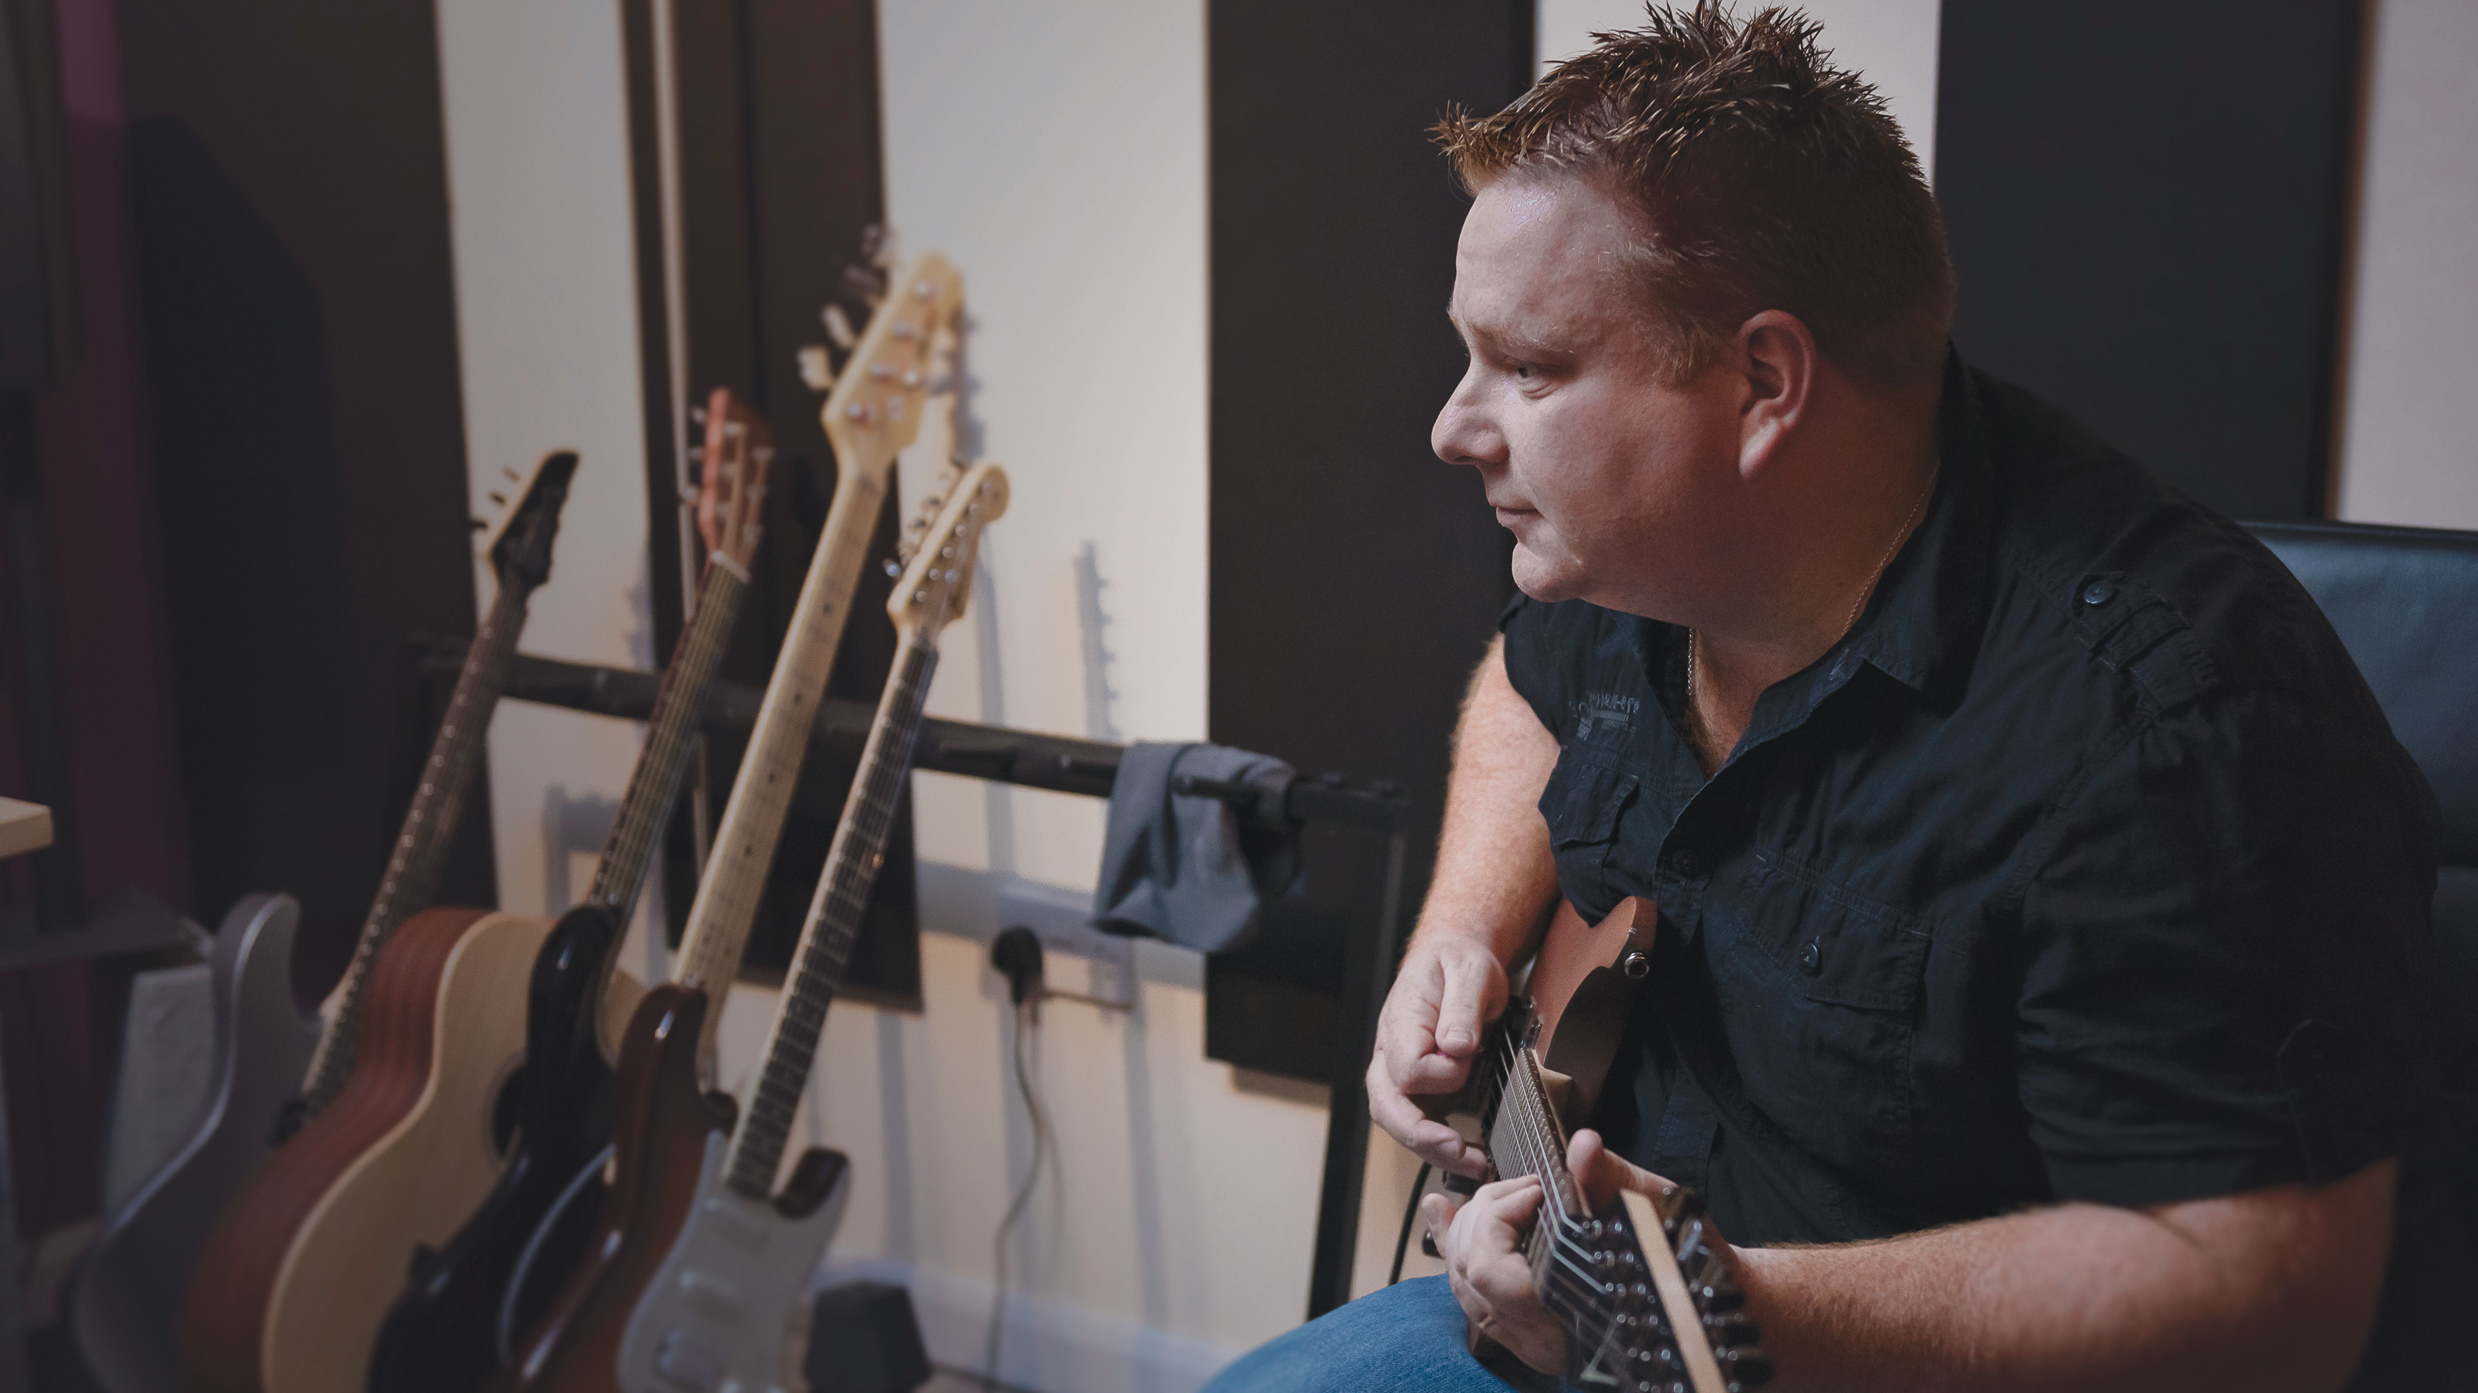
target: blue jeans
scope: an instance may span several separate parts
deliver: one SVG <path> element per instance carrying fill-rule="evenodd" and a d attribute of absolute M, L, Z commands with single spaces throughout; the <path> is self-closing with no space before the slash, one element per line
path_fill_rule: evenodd
<path fill-rule="evenodd" d="M 1526 1393 L 1557 1393 L 1568 1388 L 1562 1381 L 1538 1374 L 1512 1385 L 1477 1362 L 1465 1348 L 1465 1319 L 1443 1276 L 1404 1281 L 1365 1296 L 1278 1337 L 1237 1360 L 1206 1386 L 1204 1393 L 1470 1393 L 1504 1393 L 1511 1387 Z"/>

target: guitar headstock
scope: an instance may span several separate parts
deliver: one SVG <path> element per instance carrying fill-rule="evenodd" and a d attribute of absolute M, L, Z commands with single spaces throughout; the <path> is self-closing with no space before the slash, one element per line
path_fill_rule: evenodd
<path fill-rule="evenodd" d="M 578 457 L 573 451 L 554 451 L 542 460 L 487 553 L 502 588 L 515 584 L 529 590 L 546 582 L 550 570 L 552 546 Z"/>
<path fill-rule="evenodd" d="M 968 468 L 942 498 L 932 498 L 924 505 L 936 514 L 909 552 L 889 600 L 889 614 L 903 638 L 930 637 L 963 612 L 969 596 L 982 530 L 1006 510 L 1010 494 L 1004 471 L 996 464 L 982 463 Z"/>
<path fill-rule="evenodd" d="M 697 503 L 697 527 L 710 553 L 727 558 L 744 572 L 752 561 L 760 541 L 762 512 L 774 450 L 768 426 L 726 387 L 715 387 L 704 416 L 705 438 L 701 453 L 702 476 Z"/>
<path fill-rule="evenodd" d="M 894 279 L 835 382 L 823 409 L 823 427 L 841 468 L 882 473 L 918 433 L 931 386 L 933 340 L 952 320 L 961 304 L 961 277 L 944 258 L 933 253 L 920 258 Z"/>
<path fill-rule="evenodd" d="M 1662 1203 L 1629 1191 L 1557 1241 L 1598 1292 L 1575 1294 L 1596 1306 L 1594 1319 L 1573 1322 L 1576 1344 L 1570 1350 L 1570 1373 L 1587 1386 L 1614 1381 L 1617 1386 L 1691 1393 L 1742 1393 L 1771 1381 L 1775 1368 L 1760 1348 L 1760 1331 L 1744 1314 L 1744 1300 L 1698 1193 L 1681 1188 Z"/>

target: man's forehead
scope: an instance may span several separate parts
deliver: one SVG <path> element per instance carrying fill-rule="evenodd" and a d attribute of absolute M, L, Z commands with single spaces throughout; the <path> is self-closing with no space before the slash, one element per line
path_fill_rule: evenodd
<path fill-rule="evenodd" d="M 1600 192 L 1575 180 L 1501 180 L 1481 190 L 1467 219 L 1458 248 L 1456 282 L 1448 307 L 1449 318 L 1467 335 L 1516 348 L 1580 348 L 1603 338 L 1617 323 L 1632 316 L 1617 304 L 1623 276 L 1613 274 L 1635 235 L 1622 213 Z"/>

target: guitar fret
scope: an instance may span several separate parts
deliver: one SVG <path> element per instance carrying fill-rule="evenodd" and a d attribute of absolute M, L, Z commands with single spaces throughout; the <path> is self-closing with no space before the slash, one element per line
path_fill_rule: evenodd
<path fill-rule="evenodd" d="M 322 1033 L 303 1084 L 305 1114 L 314 1117 L 342 1090 L 356 1058 L 367 985 L 379 953 L 403 921 L 432 898 L 478 761 L 479 745 L 489 723 L 466 714 L 492 710 L 505 687 L 533 584 L 514 571 L 502 578 L 499 592 L 477 632 L 426 761 L 430 774 L 419 785 L 348 966 L 336 1017 Z"/>
<path fill-rule="evenodd" d="M 776 664 L 685 931 L 677 980 L 718 996 L 736 973 L 805 756 L 812 720 L 837 648 L 862 559 L 877 525 L 886 464 L 854 461 L 844 470 L 800 600 L 802 611 Z M 709 1059 L 722 1012 L 709 1011 L 701 1042 L 701 1059 Z"/>
<path fill-rule="evenodd" d="M 928 680 L 937 659 L 933 632 L 908 639 L 899 653 L 864 751 L 860 776 L 854 781 L 778 1011 L 765 1067 L 753 1096 L 771 1102 L 764 1110 L 755 1107 L 734 1138 L 728 1182 L 746 1195 L 768 1196 L 787 1143 L 798 1099 L 804 1092 L 830 1004 L 844 974 L 892 822 L 892 807 L 901 791 L 920 724 Z"/>
<path fill-rule="evenodd" d="M 591 901 L 611 909 L 623 933 L 632 915 L 659 832 L 685 778 L 702 696 L 718 664 L 747 587 L 734 572 L 710 562 L 700 582 L 694 614 L 666 668 L 649 721 L 649 732 L 588 895 Z"/>

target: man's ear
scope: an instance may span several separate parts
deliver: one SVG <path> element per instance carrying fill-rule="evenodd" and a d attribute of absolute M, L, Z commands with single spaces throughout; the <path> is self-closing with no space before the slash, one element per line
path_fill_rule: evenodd
<path fill-rule="evenodd" d="M 1740 470 L 1750 479 L 1766 468 L 1781 452 L 1786 441 L 1799 429 L 1817 382 L 1820 359 L 1812 333 L 1800 319 L 1785 312 L 1768 309 L 1742 323 L 1732 343 L 1733 364 L 1743 376 L 1740 416 Z"/>

